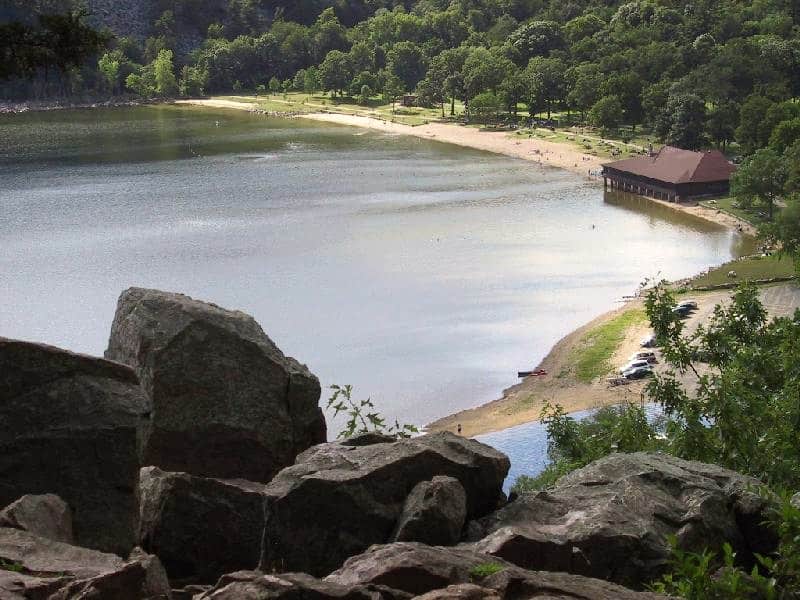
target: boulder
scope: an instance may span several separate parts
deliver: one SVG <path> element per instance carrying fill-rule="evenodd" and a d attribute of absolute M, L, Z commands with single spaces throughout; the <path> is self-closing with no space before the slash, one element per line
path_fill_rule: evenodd
<path fill-rule="evenodd" d="M 0 513 L 0 527 L 7 527 L 19 529 L 53 540 L 70 544 L 74 543 L 71 512 L 68 505 L 55 494 L 44 494 L 42 495 L 25 495 L 5 508 Z"/>
<path fill-rule="evenodd" d="M 441 474 L 455 478 L 465 490 L 467 517 L 476 518 L 495 509 L 504 499 L 501 487 L 509 467 L 509 460 L 505 455 L 481 443 L 446 432 L 439 432 L 410 439 L 359 446 L 332 443 L 315 446 L 298 456 L 296 464 L 281 471 L 266 487 L 265 522 L 260 569 L 266 572 L 301 571 L 320 576 L 328 573 L 341 565 L 347 557 L 364 552 L 370 545 L 389 541 L 396 527 L 407 497 L 417 484 Z"/>
<path fill-rule="evenodd" d="M 439 590 L 444 590 L 453 585 L 472 584 L 494 592 L 502 597 L 526 598 L 535 597 L 594 600 L 653 600 L 664 597 L 656 594 L 636 592 L 612 583 L 571 574 L 528 571 L 505 561 L 476 551 L 469 546 L 449 547 L 433 547 L 413 542 L 399 542 L 394 544 L 372 546 L 366 553 L 348 559 L 342 567 L 325 578 L 325 581 L 347 587 L 377 585 L 410 593 L 417 596 Z M 436 597 L 447 597 L 440 591 Z"/>
<path fill-rule="evenodd" d="M 390 541 L 417 541 L 431 545 L 453 545 L 459 541 L 466 516 L 466 493 L 457 479 L 450 477 L 438 476 L 429 481 L 421 482 L 415 486 L 407 498 L 395 533 Z"/>
<path fill-rule="evenodd" d="M 502 600 L 502 596 L 495 590 L 472 584 L 459 584 L 455 585 L 451 585 L 446 588 L 432 591 L 416 597 L 419 600 Z"/>
<path fill-rule="evenodd" d="M 561 478 L 552 490 L 523 495 L 496 512 L 469 526 L 470 536 L 486 536 L 475 544 L 479 550 L 500 557 L 525 568 L 581 574 L 640 588 L 661 576 L 667 568 L 671 552 L 667 536 L 675 535 L 681 549 L 699 552 L 707 547 L 719 551 L 724 542 L 730 542 L 745 567 L 752 563 L 754 552 L 768 554 L 775 546 L 775 538 L 763 524 L 767 504 L 753 490 L 761 484 L 757 480 L 717 466 L 683 460 L 660 454 L 613 454 Z"/>
<path fill-rule="evenodd" d="M 304 573 L 266 574 L 261 572 L 243 571 L 230 574 L 222 577 L 213 589 L 198 597 L 199 600 L 276 600 L 280 599 L 291 600 L 299 599 L 306 600 L 403 600 L 410 599 L 412 595 L 376 586 L 344 586 L 317 579 Z"/>
<path fill-rule="evenodd" d="M 138 439 L 150 409 L 148 400 L 139 387 L 135 373 L 126 366 L 101 359 L 75 354 L 48 346 L 0 338 L 0 448 L 0 506 L 5 506 L 26 494 L 57 494 L 71 507 L 76 544 L 127 556 L 134 544 L 137 509 L 136 493 L 140 465 Z"/>
<path fill-rule="evenodd" d="M 264 485 L 242 480 L 220 480 L 193 476 L 185 473 L 164 472 L 155 467 L 144 467 L 140 477 L 140 543 L 146 550 L 159 556 L 172 579 L 194 583 L 212 584 L 223 574 L 233 571 L 256 568 L 259 560 L 263 521 Z"/>
<path fill-rule="evenodd" d="M 191 299 L 183 295 L 131 287 L 120 296 L 105 358 L 125 363 L 135 369 L 153 406 L 150 430 L 146 440 L 143 464 L 201 476 L 267 482 L 282 468 L 292 464 L 297 454 L 312 445 L 326 441 L 325 421 L 318 404 L 320 393 L 319 381 L 306 367 L 283 354 L 250 315 Z"/>
<path fill-rule="evenodd" d="M 170 592 L 165 573 L 157 558 L 140 552 L 133 552 L 128 562 L 115 555 L 70 545 L 44 538 L 19 529 L 0 528 L 0 558 L 6 564 L 0 571 L 0 592 L 8 592 L 8 597 L 13 598 L 13 594 L 29 599 L 68 600 L 99 597 L 120 600 L 157 599 L 170 598 Z"/>

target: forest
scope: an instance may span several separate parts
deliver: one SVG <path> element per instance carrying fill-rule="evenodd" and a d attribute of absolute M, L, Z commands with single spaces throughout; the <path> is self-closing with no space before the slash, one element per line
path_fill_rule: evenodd
<path fill-rule="evenodd" d="M 152 17 L 146 37 L 105 29 L 91 14 L 91 4 L 69 0 L 40 0 L 38 12 L 15 0 L 18 9 L 7 9 L 0 31 L 0 52 L 5 66 L 0 75 L 0 95 L 7 100 L 59 95 L 169 97 L 245 91 L 324 91 L 334 96 L 360 99 L 414 93 L 422 105 L 455 108 L 456 100 L 472 108 L 474 114 L 566 113 L 570 119 L 604 128 L 647 126 L 666 142 L 688 149 L 737 143 L 743 156 L 771 144 L 781 150 L 790 146 L 800 127 L 784 124 L 800 116 L 794 101 L 800 87 L 800 37 L 796 23 L 800 3 L 790 0 L 698 2 L 640 0 L 621 2 L 534 0 L 307 0 L 303 2 L 268 0 L 141 0 L 137 9 Z M 73 53 L 61 52 L 64 43 L 72 43 Z"/>

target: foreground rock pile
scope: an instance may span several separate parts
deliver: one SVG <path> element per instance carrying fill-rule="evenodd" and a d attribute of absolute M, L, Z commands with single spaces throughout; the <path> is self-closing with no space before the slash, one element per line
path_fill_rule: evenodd
<path fill-rule="evenodd" d="M 285 599 L 518 598 L 642 599 L 659 597 L 640 590 L 666 570 L 671 535 L 686 549 L 697 550 L 732 542 L 743 565 L 774 548 L 775 540 L 763 527 L 765 505 L 753 491 L 756 481 L 717 467 L 651 454 L 613 455 L 562 478 L 549 492 L 524 495 L 508 503 L 501 489 L 510 465 L 506 456 L 483 444 L 445 432 L 400 441 L 374 434 L 326 444 L 325 422 L 319 409 L 320 384 L 307 368 L 281 352 L 251 317 L 176 294 L 134 288 L 121 295 L 105 359 L 82 356 L 38 344 L 0 339 L 0 599 Z"/>

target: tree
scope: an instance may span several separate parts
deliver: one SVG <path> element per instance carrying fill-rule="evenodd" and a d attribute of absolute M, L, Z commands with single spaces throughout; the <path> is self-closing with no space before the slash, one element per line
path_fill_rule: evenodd
<path fill-rule="evenodd" d="M 617 128 L 621 120 L 623 108 L 619 98 L 614 95 L 606 96 L 597 101 L 592 107 L 589 114 L 589 120 L 592 125 L 606 129 L 612 129 Z"/>
<path fill-rule="evenodd" d="M 372 94 L 372 91 L 368 85 L 362 85 L 357 100 L 359 105 L 367 105 Z"/>
<path fill-rule="evenodd" d="M 603 75 L 598 65 L 594 63 L 583 63 L 567 70 L 566 75 L 568 93 L 567 100 L 571 106 L 575 107 L 584 114 L 600 99 L 600 89 L 603 79 Z"/>
<path fill-rule="evenodd" d="M 796 196 L 788 199 L 785 206 L 781 211 L 775 220 L 774 224 L 766 227 L 764 233 L 770 240 L 778 243 L 781 253 L 791 257 L 793 261 L 796 274 L 800 277 L 800 198 Z"/>
<path fill-rule="evenodd" d="M 511 72 L 500 85 L 498 89 L 498 97 L 507 110 L 516 117 L 519 103 L 525 99 L 527 94 L 527 81 L 523 74 L 519 72 Z"/>
<path fill-rule="evenodd" d="M 388 51 L 386 56 L 388 64 L 388 69 L 402 81 L 406 89 L 413 89 L 424 76 L 427 68 L 425 56 L 420 47 L 412 42 L 404 41 L 396 44 Z"/>
<path fill-rule="evenodd" d="M 439 105 L 441 107 L 442 117 L 445 117 L 444 104 L 446 97 L 444 86 L 426 77 L 418 83 L 415 92 L 417 96 L 417 101 L 421 106 L 431 107 Z"/>
<path fill-rule="evenodd" d="M 159 96 L 166 97 L 174 96 L 178 90 L 176 79 L 173 66 L 173 52 L 170 50 L 161 50 L 152 65 L 155 87 L 155 91 Z"/>
<path fill-rule="evenodd" d="M 748 205 L 755 201 L 768 209 L 768 218 L 772 221 L 775 200 L 783 194 L 787 176 L 786 166 L 780 155 L 770 148 L 764 148 L 757 151 L 743 162 L 731 179 L 731 189 L 732 193 L 742 205 Z"/>
<path fill-rule="evenodd" d="M 564 44 L 560 25 L 554 21 L 532 21 L 520 27 L 509 36 L 508 43 L 515 51 L 515 55 L 519 64 L 524 65 L 533 57 L 540 56 L 548 56 L 552 51 L 562 48 Z"/>
<path fill-rule="evenodd" d="M 489 91 L 496 92 L 499 86 L 514 69 L 513 63 L 508 59 L 484 48 L 474 48 L 464 62 L 463 70 L 465 94 L 467 98 L 471 99 L 482 91 Z"/>
<path fill-rule="evenodd" d="M 268 88 L 271 94 L 278 94 L 281 90 L 282 86 L 281 82 L 277 77 L 273 76 L 268 83 Z"/>
<path fill-rule="evenodd" d="M 706 131 L 709 138 L 715 143 L 717 147 L 724 150 L 728 142 L 733 139 L 735 131 L 735 124 L 738 118 L 739 112 L 739 107 L 734 102 L 728 101 L 723 101 L 712 108 L 708 116 L 706 127 Z"/>
<path fill-rule="evenodd" d="M 539 107 L 544 107 L 547 111 L 548 120 L 550 118 L 554 104 L 565 100 L 566 92 L 566 82 L 565 75 L 566 67 L 562 60 L 555 58 L 548 58 L 536 57 L 531 59 L 523 74 L 528 83 L 528 104 L 532 115 Z"/>
<path fill-rule="evenodd" d="M 777 152 L 782 153 L 800 139 L 800 118 L 795 118 L 790 120 L 784 121 L 778 124 L 772 132 L 769 141 L 769 146 Z"/>
<path fill-rule="evenodd" d="M 696 149 L 702 146 L 704 140 L 705 124 L 705 104 L 701 98 L 692 94 L 672 94 L 669 98 L 666 106 L 656 123 L 656 133 L 669 144 L 686 149 Z"/>
<path fill-rule="evenodd" d="M 492 122 L 497 120 L 498 115 L 502 109 L 503 104 L 500 98 L 491 92 L 484 92 L 471 99 L 468 106 L 468 112 L 470 120 L 475 120 L 479 122 Z"/>
<path fill-rule="evenodd" d="M 118 50 L 109 53 L 105 53 L 98 61 L 98 68 L 104 79 L 105 83 L 112 94 L 116 92 L 119 84 L 119 80 L 120 66 L 123 60 L 122 53 Z"/>
<path fill-rule="evenodd" d="M 392 103 L 392 112 L 395 113 L 395 105 L 397 97 L 402 95 L 405 91 L 405 88 L 402 80 L 393 73 L 389 72 L 386 75 L 385 82 L 383 88 L 383 94 L 384 100 Z"/>
<path fill-rule="evenodd" d="M 312 53 L 317 62 L 323 60 L 330 52 L 335 50 L 342 51 L 348 50 L 349 46 L 345 29 L 336 16 L 333 7 L 328 7 L 319 16 L 314 24 L 311 28 L 311 39 Z"/>
<path fill-rule="evenodd" d="M 348 55 L 338 50 L 332 50 L 327 55 L 319 67 L 319 77 L 322 87 L 325 91 L 338 92 L 342 95 L 347 87 L 352 76 L 349 63 Z"/>
<path fill-rule="evenodd" d="M 763 147 L 768 142 L 768 136 L 764 137 L 762 123 L 766 116 L 767 112 L 773 103 L 769 99 L 759 95 L 754 94 L 749 96 L 741 106 L 739 118 L 739 124 L 735 132 L 735 137 L 737 141 L 742 147 L 742 151 L 746 154 L 750 154 L 759 148 Z"/>
<path fill-rule="evenodd" d="M 430 81 L 431 85 L 440 86 L 451 100 L 450 114 L 455 115 L 455 98 L 463 98 L 464 92 L 464 80 L 463 71 L 465 62 L 469 52 L 468 48 L 461 47 L 446 50 L 435 56 L 431 61 L 426 78 Z"/>
<path fill-rule="evenodd" d="M 318 69 L 312 66 L 305 70 L 303 85 L 303 91 L 309 94 L 313 94 L 323 87 L 320 78 Z"/>

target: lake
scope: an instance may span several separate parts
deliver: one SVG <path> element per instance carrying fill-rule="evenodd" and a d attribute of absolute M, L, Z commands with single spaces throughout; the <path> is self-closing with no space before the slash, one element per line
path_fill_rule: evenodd
<path fill-rule="evenodd" d="M 351 383 L 357 396 L 371 396 L 385 416 L 420 425 L 453 412 L 494 399 L 516 379 L 517 369 L 533 367 L 563 335 L 614 306 L 646 277 L 680 278 L 740 254 L 743 242 L 735 233 L 635 198 L 605 195 L 601 187 L 573 174 L 514 159 L 429 141 L 301 120 L 285 120 L 229 111 L 163 106 L 0 116 L 0 336 L 45 342 L 91 355 L 104 352 L 118 294 L 131 285 L 176 291 L 251 313 L 283 351 L 307 364 L 325 385 Z"/>

